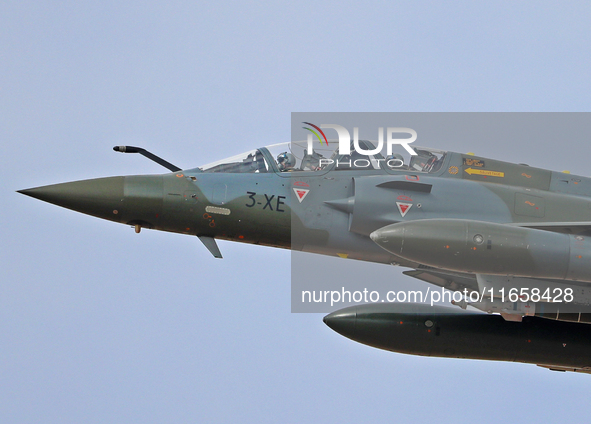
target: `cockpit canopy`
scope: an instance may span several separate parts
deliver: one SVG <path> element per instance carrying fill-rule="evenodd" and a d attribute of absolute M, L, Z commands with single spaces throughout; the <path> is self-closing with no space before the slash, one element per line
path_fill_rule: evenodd
<path fill-rule="evenodd" d="M 338 141 L 332 140 L 320 145 L 316 142 L 313 146 L 309 140 L 283 143 L 276 144 L 250 151 L 199 167 L 196 171 L 211 173 L 271 173 L 316 172 L 364 170 L 376 170 L 416 172 L 436 172 L 441 168 L 446 152 L 434 149 L 412 146 L 417 155 L 411 155 L 401 147 L 388 156 L 385 151 L 369 155 L 357 152 L 351 143 L 351 154 L 340 154 Z M 361 139 L 358 144 L 362 151 L 376 150 L 373 142 Z"/>

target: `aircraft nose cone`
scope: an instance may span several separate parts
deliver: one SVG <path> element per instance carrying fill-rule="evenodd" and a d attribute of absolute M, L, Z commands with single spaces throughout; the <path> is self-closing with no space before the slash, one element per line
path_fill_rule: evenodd
<path fill-rule="evenodd" d="M 96 179 L 70 182 L 66 183 L 51 185 L 17 191 L 20 193 L 50 203 L 97 217 L 118 221 L 118 210 L 121 206 L 124 195 L 124 177 L 110 177 Z"/>
<path fill-rule="evenodd" d="M 336 311 L 328 315 L 323 318 L 324 323 L 333 330 L 342 335 L 349 338 L 354 338 L 355 336 L 357 320 L 357 306 L 353 306 Z"/>
<path fill-rule="evenodd" d="M 405 225 L 404 223 L 400 224 L 394 224 L 378 229 L 370 234 L 370 238 L 377 244 L 384 249 L 392 253 L 397 254 L 402 253 L 404 243 Z"/>

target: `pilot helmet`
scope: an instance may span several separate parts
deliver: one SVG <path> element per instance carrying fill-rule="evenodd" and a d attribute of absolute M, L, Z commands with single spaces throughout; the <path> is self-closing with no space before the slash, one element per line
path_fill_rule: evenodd
<path fill-rule="evenodd" d="M 295 166 L 296 160 L 295 156 L 292 154 L 288 152 L 283 152 L 277 156 L 277 160 L 278 166 L 280 171 L 286 171 L 291 169 Z"/>

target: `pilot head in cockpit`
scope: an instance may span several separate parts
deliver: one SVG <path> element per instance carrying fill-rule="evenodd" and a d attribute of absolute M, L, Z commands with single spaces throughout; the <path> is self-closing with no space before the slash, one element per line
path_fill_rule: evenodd
<path fill-rule="evenodd" d="M 277 161 L 278 167 L 281 172 L 292 171 L 296 163 L 296 159 L 294 155 L 288 152 L 283 152 L 277 156 Z"/>

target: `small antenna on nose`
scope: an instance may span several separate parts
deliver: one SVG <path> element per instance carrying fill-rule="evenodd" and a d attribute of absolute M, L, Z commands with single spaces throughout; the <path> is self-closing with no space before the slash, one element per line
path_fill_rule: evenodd
<path fill-rule="evenodd" d="M 181 168 L 180 168 L 161 158 L 144 149 L 139 147 L 129 146 L 116 146 L 112 149 L 117 152 L 128 153 L 138 153 L 166 168 L 173 172 L 181 171 Z"/>

